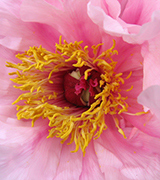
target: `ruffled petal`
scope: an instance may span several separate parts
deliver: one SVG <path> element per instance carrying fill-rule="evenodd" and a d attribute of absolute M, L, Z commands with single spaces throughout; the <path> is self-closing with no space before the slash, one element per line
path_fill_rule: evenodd
<path fill-rule="evenodd" d="M 96 6 L 90 2 L 88 4 L 88 14 L 90 18 L 91 18 L 93 22 L 102 28 L 109 34 L 115 36 L 113 35 L 121 36 L 121 34 L 125 34 L 125 32 L 123 28 L 118 21 L 113 18 L 109 15 L 106 14 L 104 10 L 101 7 L 97 6 Z"/>
<path fill-rule="evenodd" d="M 149 1 L 145 1 L 141 0 L 137 3 L 136 3 L 132 1 L 119 2 L 122 3 L 121 11 L 118 16 L 114 16 L 109 13 L 109 11 L 105 11 L 103 1 L 99 0 L 98 3 L 94 3 L 94 1 L 90 1 L 88 4 L 88 13 L 93 22 L 99 26 L 106 32 L 111 35 L 119 37 L 122 37 L 124 41 L 134 44 L 136 43 L 140 44 L 147 40 L 154 38 L 160 31 L 160 12 L 158 11 L 154 12 L 155 10 L 159 10 L 160 8 L 160 3 L 157 1 L 151 5 Z M 114 4 L 110 3 L 110 1 L 105 1 L 106 5 L 111 12 L 110 8 L 114 11 L 115 7 Z M 115 4 L 119 3 L 117 0 Z M 115 5 L 118 7 L 121 5 Z"/>
<path fill-rule="evenodd" d="M 159 1 L 156 0 L 151 3 L 149 0 L 140 0 L 135 3 L 135 1 L 129 0 L 127 0 L 125 4 L 125 8 L 122 8 L 121 11 L 120 18 L 123 19 L 126 23 L 131 24 L 143 25 L 143 24 L 148 22 L 151 21 L 151 17 L 153 12 L 156 10 L 160 10 L 160 5 Z M 124 7 L 124 1 L 120 2 L 121 6 L 122 7 Z"/>
<path fill-rule="evenodd" d="M 160 73 L 160 60 L 159 62 L 160 56 L 159 48 L 160 46 L 160 35 L 157 36 L 157 37 L 147 43 L 145 43 L 142 49 L 142 54 L 144 58 L 144 79 L 143 86 L 144 84 L 144 89 L 153 85 L 160 85 L 160 79 L 159 81 Z"/>
<path fill-rule="evenodd" d="M 0 33 L 1 37 L 0 40 L 0 44 L 10 49 L 18 51 L 23 51 L 27 50 L 31 46 L 37 46 L 41 45 L 49 50 L 54 50 L 54 45 L 59 39 L 60 33 L 53 27 L 47 25 L 36 23 L 24 22 L 19 18 L 21 17 L 17 17 L 8 11 L 5 12 L 3 11 L 1 12 L 0 13 L 0 27 L 1 25 Z M 0 4 L 1 5 L 1 1 Z"/>
<path fill-rule="evenodd" d="M 149 40 L 155 37 L 159 34 L 160 30 L 160 11 L 156 11 L 152 14 L 151 21 L 149 21 L 149 22 L 142 25 L 141 28 L 137 34 L 125 35 L 123 36 L 123 40 L 129 43 L 136 43 L 141 44 L 147 40 Z"/>
<path fill-rule="evenodd" d="M 145 90 L 140 94 L 138 98 L 138 102 L 144 106 L 145 106 L 151 110 L 156 116 L 159 120 L 159 123 L 157 125 L 159 124 L 159 129 L 160 127 L 160 86 L 156 85 L 155 86 L 151 86 Z"/>
<path fill-rule="evenodd" d="M 117 132 L 114 124 L 110 122 L 108 125 L 108 130 L 104 131 L 100 138 L 94 141 L 94 145 L 102 173 L 103 171 L 106 179 L 136 179 L 140 180 L 147 179 L 147 180 L 152 179 L 158 179 L 159 175 L 160 167 L 160 152 L 159 154 L 160 143 L 157 138 L 151 137 L 138 131 L 131 139 L 125 139 Z"/>
<path fill-rule="evenodd" d="M 14 16 L 19 17 L 20 17 L 19 11 L 20 13 L 19 9 L 20 11 L 20 6 L 23 0 L 1 0 L 0 3 L 1 11 L 7 12 L 5 11 L 7 11 L 14 15 Z"/>
<path fill-rule="evenodd" d="M 128 98 L 127 102 L 132 106 L 130 108 L 129 106 L 129 111 L 133 112 L 133 115 L 128 115 L 124 113 L 123 116 L 124 119 L 132 124 L 132 125 L 145 133 L 149 134 L 150 136 L 159 137 L 160 137 L 160 130 L 159 132 L 160 126 L 160 107 L 159 102 L 160 98 L 159 96 L 160 86 L 154 86 L 147 89 L 142 92 L 142 83 L 139 81 L 133 83 L 134 88 L 133 89 L 129 94 L 128 92 Z M 134 113 L 139 112 L 144 112 L 142 111 L 147 111 L 149 112 L 147 114 L 135 116 Z M 150 109 L 153 112 L 148 111 Z M 140 104 L 137 104 L 137 100 L 138 102 Z M 141 105 L 145 106 L 143 107 L 143 109 Z M 141 84 L 141 89 L 140 87 Z M 137 98 L 138 96 L 138 100 Z"/>
<path fill-rule="evenodd" d="M 159 138 L 160 136 L 160 130 L 159 132 L 160 126 L 160 122 L 158 118 L 154 115 L 153 115 L 150 113 L 144 115 L 138 116 L 123 114 L 123 118 L 127 121 L 131 123 L 132 125 L 140 130 L 145 133 L 151 136 L 153 136 Z"/>
<path fill-rule="evenodd" d="M 46 24 L 56 29 L 64 36 L 66 40 L 73 41 L 80 41 L 82 40 L 88 45 L 98 44 L 100 41 L 100 33 L 97 26 L 92 22 L 86 13 L 87 9 L 87 2 L 78 0 L 78 1 L 73 0 L 72 2 L 68 1 L 64 1 L 63 4 L 63 10 L 57 9 L 54 5 L 50 4 L 43 0 L 34 0 L 36 1 L 28 0 L 24 0 L 22 4 L 21 13 L 22 20 L 26 22 L 36 22 Z M 91 30 L 94 29 L 94 31 Z"/>
<path fill-rule="evenodd" d="M 93 143 L 95 144 L 95 149 L 97 153 L 98 161 L 100 165 L 101 170 L 105 175 L 105 179 L 109 179 L 110 180 L 115 179 L 124 180 L 128 180 L 128 178 L 127 178 L 123 175 L 121 173 L 119 169 L 121 169 L 123 166 L 122 162 L 111 152 L 103 147 L 103 145 L 102 145 L 97 142 Z"/>
<path fill-rule="evenodd" d="M 112 18 L 116 18 L 120 15 L 121 11 L 121 7 L 118 1 L 116 0 L 104 0 L 106 1 L 98 0 L 90 0 L 90 3 L 95 6 L 101 7 L 104 11 L 104 12 L 112 17 Z"/>
<path fill-rule="evenodd" d="M 29 127 L 15 126 L 12 124 L 8 124 L 0 122 L 1 126 L 0 141 L 0 178 L 7 180 L 11 179 L 22 180 L 30 180 L 30 179 L 34 180 L 38 179 L 41 180 L 45 179 L 48 180 L 52 180 L 55 175 L 57 166 L 59 162 L 61 147 L 60 140 L 56 138 L 46 139 L 47 132 L 46 130 L 47 126 L 43 126 L 43 128 L 33 128 Z"/>

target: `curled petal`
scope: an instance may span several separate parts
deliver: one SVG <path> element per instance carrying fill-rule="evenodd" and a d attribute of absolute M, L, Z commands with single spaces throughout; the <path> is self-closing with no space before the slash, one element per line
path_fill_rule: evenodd
<path fill-rule="evenodd" d="M 157 1 L 152 4 L 148 2 L 150 1 L 145 1 L 141 0 L 136 3 L 132 1 L 129 0 L 124 6 L 122 2 L 121 7 L 119 2 L 115 0 L 115 3 L 112 3 L 108 0 L 104 1 L 100 0 L 97 1 L 100 3 L 94 3 L 96 2 L 91 0 L 88 4 L 88 13 L 93 22 L 103 29 L 104 31 L 113 36 L 122 37 L 124 41 L 133 44 L 137 43 L 140 44 L 147 40 L 154 38 L 160 31 L 160 13 L 158 10 L 160 9 L 160 5 Z M 117 14 L 113 14 L 116 10 Z M 105 2 L 104 4 L 101 2 Z"/>

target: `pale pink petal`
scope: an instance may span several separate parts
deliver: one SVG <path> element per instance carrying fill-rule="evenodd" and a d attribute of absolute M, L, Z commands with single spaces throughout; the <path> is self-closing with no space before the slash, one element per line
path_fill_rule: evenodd
<path fill-rule="evenodd" d="M 97 158 L 93 144 L 93 142 L 90 142 L 89 146 L 87 147 L 85 156 L 82 161 L 82 172 L 80 177 L 79 180 L 104 180 L 105 178 L 104 174 L 101 172 L 99 163 L 97 159 Z"/>
<path fill-rule="evenodd" d="M 14 16 L 9 12 L 1 12 L 0 21 L 0 25 L 1 27 L 0 32 L 2 36 L 0 39 L 0 44 L 10 49 L 12 49 L 18 51 L 23 51 L 27 50 L 30 46 L 37 46 L 41 45 L 49 50 L 53 50 L 55 42 L 57 42 L 59 38 L 60 34 L 56 29 L 47 25 L 36 23 L 30 23 L 24 22 L 18 17 Z"/>
<path fill-rule="evenodd" d="M 160 73 L 160 60 L 159 62 L 160 56 L 160 52 L 158 48 L 160 47 L 160 35 L 158 35 L 158 36 L 144 45 L 142 49 L 142 54 L 144 58 L 144 83 L 143 81 L 144 89 L 145 89 L 150 86 L 155 85 L 160 85 L 160 79 L 159 81 Z"/>
<path fill-rule="evenodd" d="M 135 1 L 129 0 L 127 0 L 126 5 L 125 3 L 125 8 L 122 9 L 121 12 L 120 18 L 124 20 L 126 23 L 131 24 L 143 25 L 143 24 L 148 22 L 151 21 L 151 17 L 153 12 L 156 10 L 160 10 L 160 4 L 158 0 L 153 1 L 152 3 L 148 0 L 140 0 L 135 3 Z M 123 1 L 119 3 L 123 5 L 120 6 L 124 7 L 124 1 Z"/>
<path fill-rule="evenodd" d="M 94 2 L 90 1 L 88 4 L 88 13 L 93 22 L 103 29 L 106 32 L 111 35 L 124 38 L 123 39 L 123 40 L 129 43 L 136 43 L 140 44 L 147 40 L 154 38 L 160 31 L 160 12 L 155 10 L 160 9 L 160 2 L 156 1 L 155 3 L 151 4 L 147 1 L 146 2 L 142 0 L 141 0 L 136 3 L 132 1 L 124 2 L 119 2 L 122 3 L 122 7 L 120 15 L 116 17 L 114 17 L 108 12 L 104 10 L 104 6 L 102 3 L 96 4 Z M 110 3 L 110 1 L 106 1 L 105 2 L 110 9 L 115 10 L 115 8 L 114 4 Z M 100 0 L 99 1 L 99 2 L 103 2 L 105 1 Z M 116 3 L 118 2 L 117 0 Z"/>
<path fill-rule="evenodd" d="M 134 116 L 133 114 L 133 116 L 125 114 L 123 114 L 123 118 L 127 121 L 131 123 L 133 126 L 137 128 L 143 132 L 148 134 L 149 135 L 160 138 L 160 130 L 159 132 L 160 126 L 160 122 L 158 118 L 154 115 L 153 116 L 150 112 L 149 114 L 147 114 L 139 116 Z"/>
<path fill-rule="evenodd" d="M 100 166 L 101 170 L 105 173 L 106 179 L 136 179 L 140 180 L 147 179 L 147 180 L 152 179 L 157 179 L 159 175 L 160 167 L 160 154 L 159 156 L 160 141 L 157 142 L 158 139 L 149 136 L 138 131 L 131 139 L 125 139 L 117 132 L 116 131 L 115 125 L 111 123 L 111 120 L 108 124 L 108 129 L 102 134 L 100 138 L 95 141 L 94 142 L 96 152 Z M 110 174 L 110 169 L 112 173 L 114 170 L 114 173 Z"/>
<path fill-rule="evenodd" d="M 8 73 L 11 72 L 12 72 L 12 70 L 8 68 L 6 68 L 6 61 L 8 60 L 12 60 L 10 61 L 15 62 L 16 60 L 15 56 L 16 52 L 3 47 L 0 44 L 0 55 L 1 53 L 0 60 L 1 63 L 0 68 L 0 85 L 1 83 L 0 90 L 0 99 L 1 97 L 0 105 L 7 104 L 8 101 L 9 103 L 13 102 L 14 98 L 16 98 L 17 93 L 18 94 L 14 88 L 13 89 L 13 84 L 10 80 L 11 77 L 10 77 Z M 10 91 L 11 89 L 11 93 Z M 15 93 L 15 97 L 14 95 Z"/>
<path fill-rule="evenodd" d="M 120 15 L 121 11 L 121 7 L 118 1 L 116 0 L 102 0 L 104 1 L 98 0 L 91 0 L 90 3 L 91 1 L 92 5 L 97 6 L 103 7 L 102 8 L 106 14 L 109 14 L 112 18 L 116 18 Z"/>
<path fill-rule="evenodd" d="M 0 39 L 0 44 L 10 49 L 16 49 L 14 50 L 20 49 L 20 45 L 22 40 L 22 38 L 18 37 L 8 37 L 10 36 L 6 37 L 2 39 Z"/>
<path fill-rule="evenodd" d="M 56 8 L 62 10 L 63 10 L 64 7 L 63 2 L 62 0 L 45 0 L 46 2 L 52 5 Z"/>
<path fill-rule="evenodd" d="M 159 34 L 160 30 L 160 11 L 155 11 L 152 15 L 151 20 L 150 22 L 143 24 L 140 30 L 137 34 L 125 35 L 123 37 L 124 41 L 128 42 L 129 43 L 136 43 L 140 44 L 155 37 Z"/>
<path fill-rule="evenodd" d="M 74 144 L 68 145 L 65 143 L 62 148 L 60 152 L 60 156 L 59 163 L 57 166 L 56 173 L 54 177 L 54 180 L 64 180 L 69 179 L 73 180 L 75 179 L 79 179 L 82 169 L 82 158 L 83 156 L 81 151 L 79 149 L 79 151 L 75 153 L 71 153 L 70 151 L 73 151 L 75 148 Z"/>
<path fill-rule="evenodd" d="M 24 0 L 22 4 L 21 13 L 22 20 L 26 22 L 36 22 L 46 24 L 56 29 L 64 36 L 66 40 L 73 41 L 80 41 L 82 40 L 88 45 L 98 44 L 100 41 L 100 34 L 98 28 L 90 19 L 86 13 L 87 9 L 87 2 L 78 0 L 77 1 L 73 0 L 73 2 L 68 1 L 64 1 L 63 5 L 65 9 L 61 10 L 57 9 L 56 7 L 42 0 L 34 0 L 36 1 L 28 0 Z"/>
<path fill-rule="evenodd" d="M 56 138 L 46 139 L 46 134 L 48 133 L 46 130 L 47 127 L 45 125 L 42 130 L 42 128 L 33 128 L 29 127 L 15 126 L 12 124 L 5 124 L 0 121 L 1 126 L 0 141 L 0 162 L 1 166 L 0 173 L 0 179 L 11 180 L 9 179 L 23 180 L 27 180 L 31 179 L 35 180 L 37 179 L 41 180 L 45 179 L 48 180 L 52 180 L 56 172 L 57 164 L 58 166 L 60 156 L 61 148 L 60 140 Z"/>
<path fill-rule="evenodd" d="M 5 11 L 3 12 L 7 11 L 11 13 L 17 17 L 18 17 L 21 15 L 19 14 L 20 6 L 23 0 L 1 0 L 0 3 L 0 7 Z"/>
<path fill-rule="evenodd" d="M 28 169 L 29 167 L 27 178 L 30 179 L 35 179 L 44 180 L 44 179 L 48 180 L 52 180 L 54 176 L 55 176 L 57 172 L 57 168 L 60 161 L 61 152 L 61 148 L 62 146 L 60 142 L 60 139 L 56 138 L 46 139 L 46 135 L 48 134 L 42 134 L 42 136 L 40 140 L 39 140 L 35 149 L 34 150 L 34 151 L 28 160 Z"/>
<path fill-rule="evenodd" d="M 129 122 L 134 126 L 140 130 L 152 136 L 156 137 L 160 137 L 160 130 L 159 132 L 160 126 L 160 115 L 159 110 L 160 112 L 160 106 L 158 106 L 159 100 L 159 92 L 160 88 L 159 88 L 156 86 L 149 88 L 141 93 L 142 89 L 142 83 L 138 81 L 133 83 L 134 88 L 133 89 L 130 93 L 127 93 L 128 98 L 127 102 L 132 106 L 130 107 L 129 108 L 129 112 L 131 112 L 134 114 L 132 115 L 128 115 L 124 113 L 123 116 L 124 119 Z M 146 114 L 139 116 L 135 116 L 134 113 L 146 111 L 146 108 L 150 109 L 154 114 L 153 115 L 150 111 Z M 144 106 L 144 109 L 142 109 L 142 106 L 138 105 L 137 102 L 137 96 L 138 98 L 138 102 Z M 141 87 L 140 89 L 140 85 L 141 83 Z"/>
<path fill-rule="evenodd" d="M 145 90 L 139 95 L 138 100 L 139 103 L 147 107 L 156 115 L 159 120 L 159 123 L 156 125 L 160 124 L 160 86 L 156 85 L 155 86 L 151 86 Z"/>
<path fill-rule="evenodd" d="M 125 31 L 118 21 L 114 19 L 110 16 L 105 13 L 104 10 L 99 7 L 97 7 L 93 5 L 91 4 L 93 3 L 88 3 L 88 12 L 89 16 L 95 24 L 96 24 L 105 30 L 108 34 L 113 35 L 121 36 L 121 34 L 124 34 L 128 32 L 126 31 Z"/>
<path fill-rule="evenodd" d="M 95 148 L 97 155 L 101 170 L 105 175 L 105 179 L 109 179 L 110 180 L 115 179 L 124 180 L 128 180 L 128 178 L 127 178 L 121 174 L 120 170 L 123 166 L 122 162 L 112 153 L 108 150 L 103 147 L 104 146 L 96 142 L 93 144 L 95 144 Z"/>

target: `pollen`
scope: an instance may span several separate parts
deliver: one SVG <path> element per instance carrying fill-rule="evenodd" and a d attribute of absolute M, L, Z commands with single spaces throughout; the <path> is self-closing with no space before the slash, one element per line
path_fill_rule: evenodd
<path fill-rule="evenodd" d="M 66 140 L 68 145 L 74 142 L 75 144 L 75 149 L 71 152 L 77 152 L 80 148 L 85 156 L 85 151 L 91 140 L 99 138 L 103 131 L 107 129 L 106 120 L 106 115 L 111 115 L 119 133 L 126 137 L 122 129 L 120 128 L 119 123 L 118 115 L 128 111 L 128 105 L 126 102 L 127 97 L 123 97 L 121 94 L 121 87 L 125 82 L 125 78 L 123 78 L 123 73 L 116 73 L 115 69 L 117 62 L 113 61 L 112 56 L 118 54 L 117 50 L 114 49 L 116 43 L 113 39 L 113 46 L 105 51 L 98 55 L 98 48 L 104 44 L 100 44 L 92 46 L 93 52 L 93 57 L 90 57 L 89 53 L 88 46 L 82 47 L 82 41 L 78 42 L 68 43 L 65 39 L 62 43 L 62 38 L 60 35 L 59 43 L 55 45 L 55 51 L 53 52 L 48 51 L 41 46 L 39 47 L 30 47 L 30 49 L 22 54 L 17 54 L 16 57 L 21 61 L 17 64 L 7 62 L 8 67 L 16 69 L 16 72 L 9 73 L 14 76 L 12 81 L 18 85 L 13 86 L 21 91 L 20 96 L 12 103 L 17 105 L 17 119 L 25 119 L 32 120 L 32 126 L 34 126 L 35 121 L 39 119 L 48 119 L 49 133 L 47 139 L 55 136 L 62 139 L 63 144 Z M 71 82 L 72 84 L 65 83 L 65 76 L 70 76 Z M 82 84 L 84 81 L 86 84 L 86 90 Z M 131 77 L 132 71 L 126 78 L 127 79 Z M 133 87 L 132 87 L 126 91 L 130 91 Z M 79 101 L 81 101 L 82 106 L 81 107 Z M 64 93 L 68 92 L 67 95 Z"/>

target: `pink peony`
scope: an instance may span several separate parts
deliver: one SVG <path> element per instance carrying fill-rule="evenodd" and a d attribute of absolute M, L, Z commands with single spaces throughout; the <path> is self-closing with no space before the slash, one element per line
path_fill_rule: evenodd
<path fill-rule="evenodd" d="M 139 0 L 138 2 L 128 0 L 93 0 L 89 1 L 75 0 L 66 1 L 42 0 L 1 0 L 0 5 L 0 50 L 1 54 L 0 79 L 1 85 L 0 92 L 0 179 L 9 180 L 78 180 L 102 180 L 107 179 L 112 180 L 117 179 L 130 180 L 159 179 L 160 173 L 160 132 L 159 93 L 160 89 L 159 72 L 159 61 L 160 1 Z"/>

